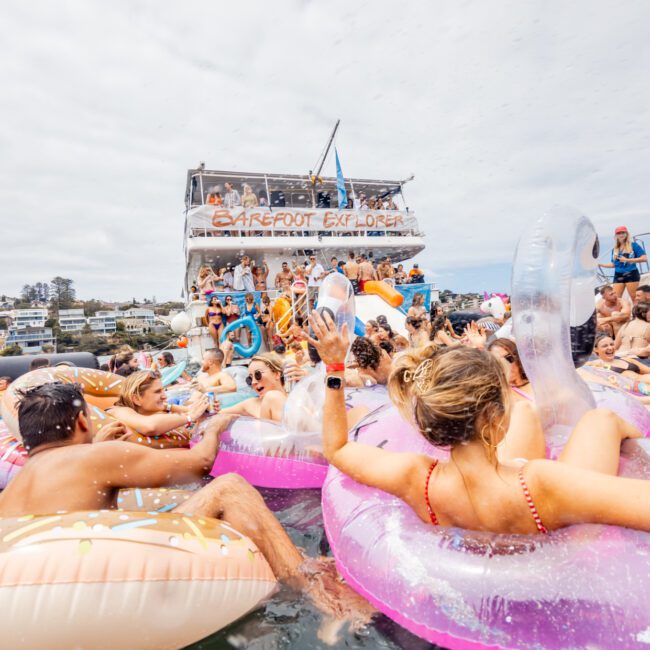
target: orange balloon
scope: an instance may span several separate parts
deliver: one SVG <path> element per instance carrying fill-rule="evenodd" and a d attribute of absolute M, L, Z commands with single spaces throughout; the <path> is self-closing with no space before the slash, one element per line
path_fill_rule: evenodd
<path fill-rule="evenodd" d="M 185 337 L 180 337 L 178 340 L 178 347 L 181 348 L 186 348 L 188 344 L 188 339 Z"/>

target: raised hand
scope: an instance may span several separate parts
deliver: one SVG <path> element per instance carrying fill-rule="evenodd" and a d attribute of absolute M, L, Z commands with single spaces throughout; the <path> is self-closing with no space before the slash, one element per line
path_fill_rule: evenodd
<path fill-rule="evenodd" d="M 339 333 L 334 322 L 327 312 L 323 317 L 314 310 L 309 318 L 312 329 L 316 338 L 306 337 L 309 343 L 315 347 L 319 354 L 322 361 L 327 364 L 343 363 L 347 354 L 349 343 L 347 324 L 344 324 Z"/>

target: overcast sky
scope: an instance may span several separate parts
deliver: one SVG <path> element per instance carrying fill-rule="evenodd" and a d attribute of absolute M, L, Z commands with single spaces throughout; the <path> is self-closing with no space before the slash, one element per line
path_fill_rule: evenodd
<path fill-rule="evenodd" d="M 436 275 L 441 288 L 507 290 L 508 265 L 522 225 L 556 203 L 573 205 L 592 218 L 607 247 L 614 227 L 626 223 L 632 232 L 649 230 L 650 167 L 649 2 L 564 2 L 380 2 L 34 2 L 4 2 L 0 30 L 0 293 L 17 294 L 22 285 L 62 275 L 74 279 L 81 298 L 179 297 L 184 271 L 182 244 L 185 171 L 203 159 L 209 169 L 305 173 L 312 167 L 337 117 L 342 119 L 337 145 L 345 175 L 401 178 L 416 173 L 406 196 L 428 235 L 427 252 L 419 260 Z"/>

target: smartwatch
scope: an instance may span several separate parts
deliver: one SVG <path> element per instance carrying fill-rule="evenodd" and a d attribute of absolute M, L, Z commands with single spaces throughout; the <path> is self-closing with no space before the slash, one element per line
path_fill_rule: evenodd
<path fill-rule="evenodd" d="M 343 386 L 343 378 L 339 376 L 331 375 L 327 375 L 325 383 L 326 383 L 326 387 L 335 390 L 340 390 Z"/>

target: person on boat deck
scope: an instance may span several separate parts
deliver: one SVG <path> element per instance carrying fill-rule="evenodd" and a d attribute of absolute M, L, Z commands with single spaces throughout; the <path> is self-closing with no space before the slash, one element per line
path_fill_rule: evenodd
<path fill-rule="evenodd" d="M 135 372 L 121 384 L 118 400 L 107 412 L 128 427 L 146 436 L 162 435 L 170 432 L 189 439 L 192 426 L 204 415 L 208 405 L 207 396 L 196 393 L 185 405 L 168 405 L 166 395 L 158 372 L 154 370 Z"/>
<path fill-rule="evenodd" d="M 630 303 L 621 299 L 616 293 L 611 285 L 605 285 L 600 290 L 601 299 L 597 306 L 597 326 L 598 330 L 606 333 L 613 337 L 615 337 L 620 327 L 630 319 L 631 309 Z"/>
<path fill-rule="evenodd" d="M 618 332 L 615 339 L 616 355 L 620 357 L 635 356 L 642 358 L 650 357 L 650 325 L 647 320 L 650 309 L 650 305 L 646 303 L 637 303 L 632 310 L 632 320 L 621 327 Z"/>
<path fill-rule="evenodd" d="M 267 280 L 269 273 L 269 269 L 265 259 L 263 261 L 262 266 L 255 266 L 253 270 L 254 282 L 256 291 L 267 291 Z"/>
<path fill-rule="evenodd" d="M 224 312 L 223 306 L 216 294 L 209 297 L 208 307 L 206 309 L 204 318 L 208 328 L 209 333 L 214 342 L 215 346 L 219 347 L 219 338 L 225 326 L 228 317 Z"/>
<path fill-rule="evenodd" d="M 511 339 L 501 339 L 495 339 L 487 346 L 487 350 L 502 362 L 507 380 L 513 392 L 512 397 L 515 401 L 520 400 L 531 401 L 535 400 L 531 385 L 520 358 L 516 344 Z"/>
<path fill-rule="evenodd" d="M 170 368 L 175 365 L 175 361 L 173 356 L 170 351 L 165 351 L 158 357 L 157 362 L 158 369 Z M 188 373 L 184 371 L 179 378 L 187 382 L 191 382 L 192 378 Z"/>
<path fill-rule="evenodd" d="M 598 266 L 605 268 L 614 268 L 613 289 L 620 298 L 622 297 L 626 289 L 632 302 L 640 281 L 640 273 L 636 264 L 647 261 L 647 256 L 639 243 L 631 241 L 627 227 L 621 226 L 615 229 L 615 245 L 611 257 L 611 263 L 602 263 Z"/>
<path fill-rule="evenodd" d="M 127 488 L 156 488 L 196 482 L 208 473 L 217 455 L 220 435 L 230 425 L 231 417 L 220 415 L 212 417 L 203 432 L 203 437 L 192 449 L 162 450 L 116 440 L 93 444 L 93 424 L 79 385 L 55 382 L 41 385 L 24 392 L 18 407 L 18 420 L 28 457 L 22 470 L 0 494 L 0 517 L 17 517 L 38 513 L 53 513 L 63 511 L 91 511 L 116 508 L 119 490 Z M 331 559 L 306 560 L 290 539 L 257 490 L 238 474 L 224 474 L 179 502 L 173 511 L 181 515 L 210 517 L 223 520 L 254 542 L 268 562 L 277 579 L 307 593 L 321 610 L 338 618 L 368 618 L 372 608 L 338 580 Z M 117 425 L 104 425 L 116 430 Z"/>
<path fill-rule="evenodd" d="M 223 290 L 227 292 L 233 290 L 234 278 L 232 267 L 230 263 L 228 263 L 223 274 Z"/>
<path fill-rule="evenodd" d="M 230 323 L 236 320 L 240 317 L 240 310 L 238 306 L 230 295 L 224 299 L 223 312 L 225 314 L 227 323 Z"/>
<path fill-rule="evenodd" d="M 401 285 L 407 283 L 407 275 L 404 269 L 403 264 L 398 264 L 393 277 L 396 285 Z"/>
<path fill-rule="evenodd" d="M 253 356 L 248 367 L 248 376 L 246 382 L 257 392 L 258 396 L 243 401 L 230 407 L 220 410 L 220 413 L 231 415 L 243 415 L 280 422 L 287 397 L 284 387 L 283 364 L 281 359 L 273 352 Z"/>
<path fill-rule="evenodd" d="M 348 255 L 348 259 L 343 268 L 345 274 L 351 284 L 355 294 L 359 294 L 359 266 L 356 260 L 355 253 L 351 250 Z"/>
<path fill-rule="evenodd" d="M 418 292 L 413 295 L 412 303 L 407 312 L 407 316 L 419 319 L 426 319 L 428 316 L 427 308 L 424 304 L 425 297 L 423 293 Z"/>
<path fill-rule="evenodd" d="M 500 360 L 487 351 L 466 347 L 414 350 L 398 356 L 388 382 L 390 398 L 430 444 L 450 450 L 449 461 L 439 461 L 425 454 L 390 451 L 348 440 L 343 372 L 333 371 L 327 376 L 323 412 L 323 451 L 330 463 L 362 484 L 379 488 L 404 500 L 424 522 L 473 530 L 520 534 L 543 533 L 578 523 L 609 524 L 650 531 L 650 481 L 617 477 L 622 440 L 643 437 L 639 430 L 609 410 L 599 409 L 588 410 L 577 424 L 557 462 L 544 459 L 544 435 L 535 408 L 528 401 L 510 402 L 512 393 Z M 344 361 L 349 343 L 345 325 L 340 334 L 331 318 L 314 313 L 310 316 L 314 337 L 309 339 L 327 365 L 336 366 Z"/>
<path fill-rule="evenodd" d="M 258 200 L 256 195 L 249 184 L 243 184 L 243 193 L 241 203 L 244 208 L 251 208 L 258 207 Z"/>
<path fill-rule="evenodd" d="M 250 257 L 245 255 L 241 258 L 241 262 L 234 268 L 234 276 L 233 287 L 235 291 L 246 291 L 251 292 L 255 290 L 255 282 L 253 276 Z"/>
<path fill-rule="evenodd" d="M 277 273 L 274 284 L 276 289 L 280 289 L 284 291 L 289 290 L 294 279 L 294 276 L 289 267 L 288 262 L 284 261 L 281 266 L 281 271 Z"/>
<path fill-rule="evenodd" d="M 390 256 L 385 256 L 382 260 L 377 266 L 377 272 L 378 280 L 389 280 L 394 282 L 394 270 L 390 260 Z"/>
<path fill-rule="evenodd" d="M 232 208 L 237 206 L 241 206 L 241 198 L 239 193 L 233 186 L 229 181 L 224 184 L 225 189 L 224 200 L 224 207 L 228 208 Z"/>
<path fill-rule="evenodd" d="M 358 264 L 359 290 L 360 292 L 364 292 L 365 282 L 373 280 L 377 280 L 377 274 L 371 261 L 369 261 L 366 255 L 362 254 L 360 257 L 360 263 Z"/>
<path fill-rule="evenodd" d="M 261 294 L 260 313 L 258 317 L 258 321 L 266 350 L 270 350 L 272 338 L 275 330 L 275 325 L 273 313 L 273 304 L 267 292 Z"/>
<path fill-rule="evenodd" d="M 420 269 L 418 263 L 414 263 L 412 268 L 409 272 L 409 278 L 408 282 L 413 284 L 417 284 L 424 283 L 424 275 Z"/>
<path fill-rule="evenodd" d="M 346 383 L 353 387 L 359 387 L 379 384 L 386 385 L 391 368 L 392 361 L 390 356 L 387 352 L 367 338 L 358 336 L 351 345 L 350 351 L 356 367 L 346 369 L 345 374 Z"/>
<path fill-rule="evenodd" d="M 235 351 L 234 349 L 234 345 L 237 341 L 237 331 L 233 330 L 227 333 L 226 338 L 221 344 L 221 350 L 224 355 L 223 366 L 228 367 L 231 365 L 233 360 Z"/>
<path fill-rule="evenodd" d="M 215 292 L 215 282 L 217 277 L 213 270 L 209 266 L 205 266 L 200 269 L 198 280 L 198 285 L 202 294 L 207 296 Z"/>
<path fill-rule="evenodd" d="M 224 354 L 221 350 L 217 349 L 208 350 L 203 354 L 201 371 L 192 384 L 204 392 L 212 392 L 216 394 L 235 392 L 237 389 L 236 383 L 233 377 L 223 370 Z"/>

